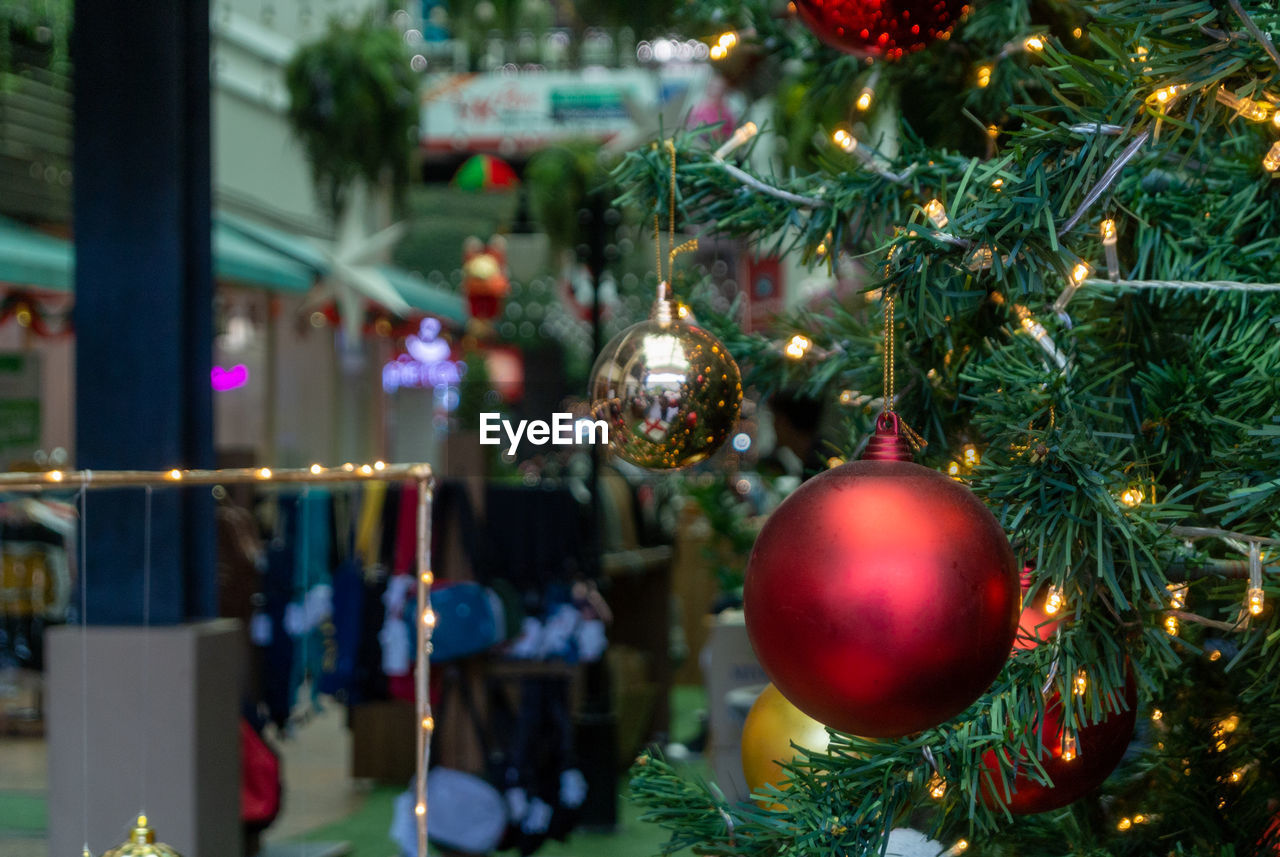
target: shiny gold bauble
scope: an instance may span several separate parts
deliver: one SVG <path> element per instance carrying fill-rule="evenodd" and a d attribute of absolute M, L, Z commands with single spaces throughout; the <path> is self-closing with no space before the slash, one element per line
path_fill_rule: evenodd
<path fill-rule="evenodd" d="M 741 758 L 746 782 L 752 793 L 759 793 L 768 784 L 780 787 L 787 776 L 781 764 L 790 762 L 799 754 L 792 744 L 817 752 L 826 751 L 830 737 L 825 726 L 802 712 L 786 699 L 773 684 L 769 684 L 756 700 L 747 716 L 742 733 Z"/>
<path fill-rule="evenodd" d="M 146 816 L 140 816 L 128 840 L 115 848 L 104 853 L 101 857 L 182 857 L 179 853 L 171 847 L 163 843 L 156 843 L 154 831 L 149 827 Z"/>
<path fill-rule="evenodd" d="M 705 460 L 717 451 L 735 428 L 743 393 L 739 368 L 721 342 L 707 331 L 680 317 L 678 304 L 659 299 L 649 320 L 634 325 L 621 332 L 605 347 L 592 370 L 588 387 L 592 417 L 608 423 L 609 445 L 616 455 L 637 466 L 658 470 L 681 468 Z"/>

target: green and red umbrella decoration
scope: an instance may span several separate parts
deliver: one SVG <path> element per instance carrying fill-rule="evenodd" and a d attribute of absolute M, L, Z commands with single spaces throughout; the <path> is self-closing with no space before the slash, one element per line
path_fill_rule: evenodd
<path fill-rule="evenodd" d="M 490 192 L 512 190 L 520 183 L 514 169 L 504 161 L 489 154 L 476 154 L 463 163 L 453 177 L 452 183 L 459 189 L 476 192 Z"/>

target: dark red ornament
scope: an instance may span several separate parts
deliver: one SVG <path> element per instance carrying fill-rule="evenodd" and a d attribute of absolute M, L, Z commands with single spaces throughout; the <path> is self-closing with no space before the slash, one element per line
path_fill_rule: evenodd
<path fill-rule="evenodd" d="M 1073 751 L 1064 754 L 1066 738 L 1062 725 L 1063 710 L 1060 696 L 1056 692 L 1046 702 L 1044 727 L 1036 729 L 1041 741 L 1039 760 L 1052 785 L 1043 785 L 1031 777 L 1021 765 L 1030 765 L 1029 760 L 1023 760 L 1010 781 L 1011 794 L 1005 795 L 1000 781 L 998 752 L 1002 753 L 1007 767 L 1011 760 L 1005 751 L 987 751 L 982 762 L 991 773 L 992 781 L 983 776 L 982 796 L 984 803 L 994 809 L 1004 802 L 1013 814 L 1035 814 L 1064 807 L 1101 785 L 1121 760 L 1133 736 L 1136 720 L 1136 680 L 1129 672 L 1124 689 L 1127 710 L 1109 714 L 1101 720 L 1078 730 Z"/>
<path fill-rule="evenodd" d="M 747 630 L 759 662 L 783 695 L 806 714 L 835 729 L 868 737 L 896 737 L 937 725 L 962 711 L 988 687 L 1009 656 L 1017 625 L 1020 597 L 1013 553 L 996 519 L 973 494 L 953 479 L 913 463 L 897 429 L 896 415 L 884 414 L 864 459 L 830 469 L 803 484 L 773 512 L 756 540 L 746 574 L 744 595 Z"/>
<path fill-rule="evenodd" d="M 939 38 L 947 38 L 958 20 L 970 11 L 966 0 L 795 0 L 795 5 L 801 19 L 825 43 L 838 50 L 861 57 L 876 57 L 895 61 L 906 53 L 920 50 Z"/>

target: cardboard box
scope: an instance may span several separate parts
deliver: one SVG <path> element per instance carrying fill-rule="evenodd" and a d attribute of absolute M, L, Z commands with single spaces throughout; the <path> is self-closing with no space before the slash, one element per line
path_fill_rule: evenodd
<path fill-rule="evenodd" d="M 716 782 L 729 800 L 745 800 L 749 793 L 741 766 L 741 739 L 743 725 L 750 703 L 768 681 L 752 650 L 741 611 L 725 611 L 708 619 L 710 627 L 704 669 L 708 697 L 710 738 L 709 742 L 711 767 Z"/>

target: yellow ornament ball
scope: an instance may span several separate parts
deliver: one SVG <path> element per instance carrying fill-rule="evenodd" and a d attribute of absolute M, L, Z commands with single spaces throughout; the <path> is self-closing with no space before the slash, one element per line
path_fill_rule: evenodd
<path fill-rule="evenodd" d="M 824 751 L 828 748 L 829 736 L 824 725 L 801 711 L 785 698 L 772 683 L 767 685 L 750 709 L 743 728 L 741 751 L 742 763 L 746 781 L 752 793 L 759 793 L 768 783 L 780 787 L 787 776 L 781 765 L 793 760 L 798 754 L 791 744 L 813 751 Z"/>

